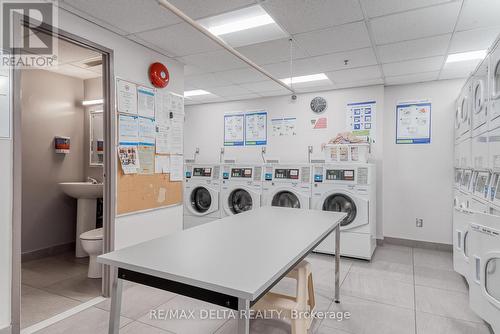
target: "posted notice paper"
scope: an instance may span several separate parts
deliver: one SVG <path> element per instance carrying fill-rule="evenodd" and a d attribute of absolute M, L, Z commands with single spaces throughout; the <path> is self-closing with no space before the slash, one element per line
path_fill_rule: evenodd
<path fill-rule="evenodd" d="M 156 130 L 155 123 L 154 119 L 139 117 L 139 143 L 149 145 L 153 145 L 155 144 L 156 134 Z"/>
<path fill-rule="evenodd" d="M 182 181 L 183 179 L 184 164 L 183 157 L 182 155 L 171 155 L 170 158 L 170 180 L 173 181 Z"/>
<path fill-rule="evenodd" d="M 139 159 L 141 162 L 140 166 L 138 169 L 138 173 L 141 174 L 154 174 L 155 172 L 155 151 L 154 146 L 147 146 L 142 145 L 138 146 L 138 155 Z"/>
<path fill-rule="evenodd" d="M 170 157 L 167 155 L 156 155 L 155 158 L 155 173 L 160 174 L 165 173 L 163 174 L 170 173 Z"/>
<path fill-rule="evenodd" d="M 127 145 L 122 145 L 118 147 L 118 154 L 122 169 L 124 174 L 136 174 L 140 166 L 138 153 L 137 146 Z"/>
<path fill-rule="evenodd" d="M 137 116 L 125 115 L 119 115 L 119 141 L 120 145 L 136 145 L 139 140 L 139 125 Z"/>
<path fill-rule="evenodd" d="M 123 113 L 137 114 L 137 88 L 136 84 L 123 80 L 117 78 L 117 102 L 118 112 Z"/>
<path fill-rule="evenodd" d="M 155 118 L 155 93 L 154 89 L 141 86 L 137 88 L 138 100 L 138 114 L 141 116 L 151 118 Z"/>

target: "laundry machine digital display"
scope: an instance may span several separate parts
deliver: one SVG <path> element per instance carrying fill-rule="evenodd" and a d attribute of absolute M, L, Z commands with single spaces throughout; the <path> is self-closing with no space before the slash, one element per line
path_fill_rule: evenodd
<path fill-rule="evenodd" d="M 350 181 L 354 181 L 355 177 L 355 171 L 353 170 L 338 170 L 334 169 L 336 170 L 326 170 L 326 180 L 333 180 Z"/>
<path fill-rule="evenodd" d="M 244 178 L 252 178 L 252 169 L 250 168 L 234 168 L 232 169 L 231 170 L 231 177 Z"/>
<path fill-rule="evenodd" d="M 193 176 L 204 177 L 210 177 L 212 174 L 212 168 L 193 168 Z"/>
<path fill-rule="evenodd" d="M 277 169 L 279 168 L 275 169 L 275 173 L 274 178 L 277 179 L 287 179 L 298 180 L 299 178 L 299 169 Z"/>

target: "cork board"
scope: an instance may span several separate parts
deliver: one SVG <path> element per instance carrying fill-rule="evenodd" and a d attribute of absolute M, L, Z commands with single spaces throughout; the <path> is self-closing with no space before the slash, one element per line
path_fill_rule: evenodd
<path fill-rule="evenodd" d="M 182 203 L 183 199 L 183 186 L 182 181 L 170 182 L 170 174 L 153 174 L 149 175 L 133 174 L 129 174 L 125 175 L 119 167 L 117 183 L 117 215 L 140 211 L 159 208 Z"/>

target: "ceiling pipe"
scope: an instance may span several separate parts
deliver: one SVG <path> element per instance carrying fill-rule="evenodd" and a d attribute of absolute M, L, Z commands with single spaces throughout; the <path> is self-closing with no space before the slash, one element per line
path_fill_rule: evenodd
<path fill-rule="evenodd" d="M 166 0 L 158 0 L 159 5 L 167 9 L 190 25 L 194 28 L 219 45 L 227 51 L 254 69 L 278 84 L 286 89 L 295 95 L 295 91 L 290 87 L 256 64 L 251 60 L 227 44 L 221 39 L 213 34 L 197 22 L 192 19 L 183 12 L 173 5 Z"/>

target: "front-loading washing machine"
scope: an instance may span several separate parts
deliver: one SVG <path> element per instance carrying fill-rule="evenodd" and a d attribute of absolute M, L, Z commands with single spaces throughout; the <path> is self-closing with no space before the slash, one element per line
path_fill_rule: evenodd
<path fill-rule="evenodd" d="M 311 196 L 311 164 L 274 164 L 264 166 L 264 175 L 262 201 L 262 206 L 272 206 L 287 207 L 303 209 L 309 209 Z"/>
<path fill-rule="evenodd" d="M 184 192 L 184 222 L 183 227 L 186 229 L 216 220 L 221 218 L 220 197 L 220 165 L 216 164 L 185 164 Z"/>
<path fill-rule="evenodd" d="M 348 215 L 341 224 L 341 255 L 345 256 L 370 260 L 376 247 L 376 181 L 375 164 L 322 164 L 313 166 L 313 186 L 311 203 L 312 209 L 331 211 L 344 212 Z M 335 241 L 334 236 L 330 234 L 314 251 L 319 253 L 334 254 L 335 248 Z"/>
<path fill-rule="evenodd" d="M 476 222 L 471 225 L 471 252 L 470 271 L 472 275 L 469 285 L 469 304 L 471 309 L 480 317 L 484 320 L 489 323 L 495 333 L 500 333 L 500 216 L 485 214 L 477 214 Z"/>
<path fill-rule="evenodd" d="M 262 187 L 263 175 L 263 167 L 260 165 L 222 165 L 222 172 L 221 195 L 222 212 L 221 213 L 222 217 L 238 214 L 261 206 Z"/>

